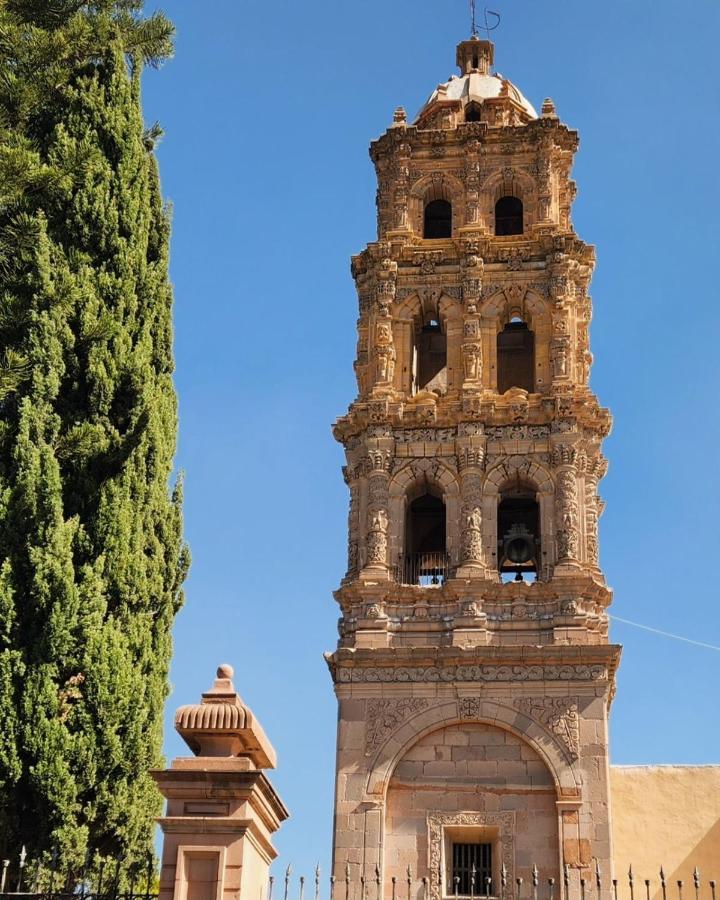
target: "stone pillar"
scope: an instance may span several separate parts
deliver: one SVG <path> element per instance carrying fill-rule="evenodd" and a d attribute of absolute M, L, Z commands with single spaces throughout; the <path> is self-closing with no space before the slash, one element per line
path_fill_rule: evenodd
<path fill-rule="evenodd" d="M 275 767 L 276 755 L 274 749 L 250 710 L 243 704 L 232 683 L 233 669 L 222 664 L 211 690 L 203 694 L 201 704 L 179 707 L 174 725 L 195 756 L 176 758 L 168 769 L 152 771 L 153 776 L 167 802 L 166 814 L 158 820 L 164 835 L 159 900 L 263 900 L 267 892 L 270 865 L 277 855 L 271 838 L 289 813 L 262 770 Z"/>

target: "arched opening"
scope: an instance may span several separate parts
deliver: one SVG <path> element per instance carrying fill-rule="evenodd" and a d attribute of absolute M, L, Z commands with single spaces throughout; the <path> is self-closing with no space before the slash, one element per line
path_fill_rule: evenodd
<path fill-rule="evenodd" d="M 523 205 L 521 200 L 513 196 L 503 196 L 496 202 L 495 209 L 495 234 L 499 236 L 516 235 L 523 234 L 524 227 L 523 222 Z"/>
<path fill-rule="evenodd" d="M 405 553 L 401 583 L 425 586 L 438 585 L 443 583 L 447 576 L 446 532 L 446 514 L 445 505 L 441 497 L 427 492 L 412 501 L 407 507 L 405 537 Z"/>
<path fill-rule="evenodd" d="M 455 722 L 422 736 L 404 750 L 390 774 L 384 808 L 384 870 L 386 877 L 401 883 L 406 876 L 407 856 L 412 855 L 414 877 L 438 886 L 439 896 L 467 898 L 502 897 L 504 882 L 515 885 L 517 877 L 531 883 L 535 864 L 546 878 L 558 878 L 559 840 L 557 806 L 558 794 L 553 774 L 534 743 L 496 725 L 466 720 Z M 516 817 L 507 817 L 506 809 L 516 810 Z"/>
<path fill-rule="evenodd" d="M 447 389 L 447 338 L 439 319 L 429 317 L 421 327 L 415 329 L 413 354 L 413 394 L 421 390 L 434 391 L 444 395 Z"/>
<path fill-rule="evenodd" d="M 528 328 L 527 324 L 520 319 L 516 317 L 509 321 L 503 330 L 498 333 L 497 340 L 497 389 L 501 394 L 514 387 L 521 388 L 531 393 L 534 391 L 534 355 L 535 345 L 534 332 Z"/>
<path fill-rule="evenodd" d="M 452 233 L 452 207 L 449 201 L 442 199 L 437 199 L 431 201 L 426 204 L 424 211 L 423 238 L 432 239 L 450 238 Z"/>
<path fill-rule="evenodd" d="M 540 523 L 539 506 L 534 489 L 528 485 L 514 484 L 503 490 L 500 495 L 497 516 L 497 529 L 498 545 L 497 554 L 499 571 L 504 581 L 511 580 L 512 574 L 517 581 L 524 580 L 525 575 L 537 576 L 539 570 L 540 550 Z"/>
<path fill-rule="evenodd" d="M 465 108 L 465 122 L 481 122 L 481 105 L 475 102 L 469 102 Z"/>

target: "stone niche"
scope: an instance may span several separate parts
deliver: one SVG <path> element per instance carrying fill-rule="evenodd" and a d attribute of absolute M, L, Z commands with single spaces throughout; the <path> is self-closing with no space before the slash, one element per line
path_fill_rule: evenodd
<path fill-rule="evenodd" d="M 558 821 L 556 788 L 551 773 L 537 752 L 526 742 L 507 731 L 484 724 L 464 723 L 444 727 L 423 737 L 403 755 L 394 770 L 387 791 L 384 845 L 385 874 L 388 881 L 394 876 L 402 883 L 409 865 L 417 878 L 428 877 L 431 897 L 452 896 L 452 843 L 489 843 L 492 848 L 492 897 L 500 894 L 501 866 L 505 866 L 509 885 L 514 883 L 515 875 L 527 877 L 533 864 L 537 865 L 541 879 L 558 878 Z M 476 886 L 475 894 L 484 894 L 484 887 Z"/>

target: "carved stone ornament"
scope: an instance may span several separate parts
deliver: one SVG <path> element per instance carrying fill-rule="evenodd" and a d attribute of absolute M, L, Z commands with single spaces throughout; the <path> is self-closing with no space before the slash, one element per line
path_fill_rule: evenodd
<path fill-rule="evenodd" d="M 481 708 L 482 702 L 481 698 L 475 697 L 466 697 L 458 699 L 458 714 L 460 718 L 467 719 L 476 719 L 480 717 Z"/>
<path fill-rule="evenodd" d="M 501 666 L 460 665 L 417 667 L 377 667 L 373 668 L 355 667 L 341 667 L 337 669 L 336 676 L 337 683 L 413 683 L 462 682 L 599 681 L 608 679 L 608 671 L 606 666 L 600 664 L 588 665 L 535 666 L 531 665 Z"/>
<path fill-rule="evenodd" d="M 444 896 L 452 896 L 452 887 L 444 883 L 446 875 L 443 871 L 443 852 L 444 832 L 446 828 L 458 829 L 464 827 L 475 829 L 489 827 L 497 829 L 499 833 L 501 864 L 505 869 L 509 885 L 515 885 L 515 812 L 466 812 L 454 813 L 432 812 L 427 815 L 429 843 L 429 897 L 433 900 L 441 900 L 441 892 L 444 887 Z M 498 895 L 498 890 L 494 887 L 493 894 Z"/>
<path fill-rule="evenodd" d="M 425 698 L 395 698 L 391 699 L 372 699 L 367 701 L 366 718 L 365 755 L 370 755 L 380 747 L 386 739 L 405 719 L 427 707 L 429 701 Z"/>
<path fill-rule="evenodd" d="M 579 737 L 579 723 L 578 706 L 579 700 L 578 696 L 558 697 L 523 697 L 514 702 L 518 710 L 541 724 L 558 737 L 566 749 L 571 758 L 575 759 L 579 757 L 580 744 Z"/>

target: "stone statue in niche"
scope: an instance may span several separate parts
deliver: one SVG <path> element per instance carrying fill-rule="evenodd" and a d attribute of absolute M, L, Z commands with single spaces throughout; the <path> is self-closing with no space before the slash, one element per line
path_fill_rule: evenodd
<path fill-rule="evenodd" d="M 466 380 L 475 381 L 481 380 L 482 371 L 481 344 L 473 342 L 465 344 L 463 346 L 464 372 Z"/>

